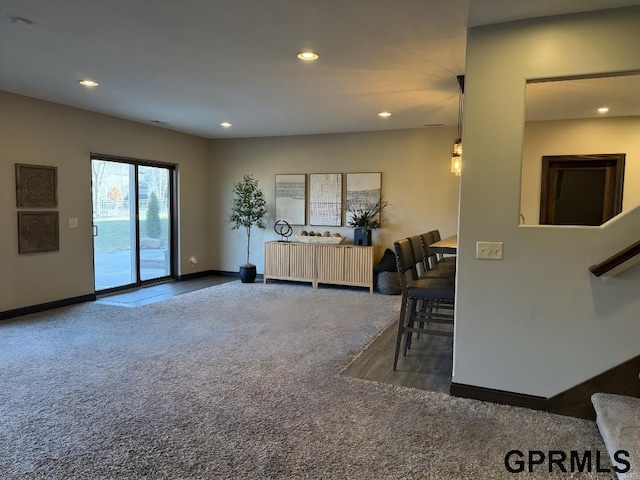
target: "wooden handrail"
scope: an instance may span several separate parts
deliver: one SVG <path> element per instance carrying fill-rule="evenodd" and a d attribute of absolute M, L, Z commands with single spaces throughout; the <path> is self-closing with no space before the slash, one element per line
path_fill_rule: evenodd
<path fill-rule="evenodd" d="M 640 240 L 632 245 L 619 252 L 600 263 L 589 268 L 590 272 L 597 277 L 599 277 L 632 258 L 640 253 Z"/>

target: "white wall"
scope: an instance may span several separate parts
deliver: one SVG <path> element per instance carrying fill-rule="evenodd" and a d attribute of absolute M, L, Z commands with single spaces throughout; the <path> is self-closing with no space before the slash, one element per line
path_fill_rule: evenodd
<path fill-rule="evenodd" d="M 524 112 L 525 84 L 527 79 L 585 75 L 606 72 L 640 70 L 640 59 L 636 47 L 640 42 L 640 8 L 624 9 L 511 23 L 470 29 L 468 37 L 464 129 L 465 154 L 463 175 L 461 180 L 456 328 L 454 344 L 454 382 L 549 397 L 638 354 L 640 298 L 638 292 L 640 268 L 636 267 L 607 282 L 589 275 L 588 268 L 640 239 L 640 209 L 630 211 L 601 227 L 518 227 Z M 504 241 L 504 261 L 475 260 L 476 241 Z"/>
<path fill-rule="evenodd" d="M 640 205 L 640 134 L 640 117 L 613 117 L 609 118 L 526 122 L 524 137 L 521 202 L 521 211 L 529 225 L 539 223 L 542 156 L 548 155 L 601 154 L 626 153 L 624 184 L 623 211 L 628 211 Z"/>
<path fill-rule="evenodd" d="M 377 250 L 378 256 L 397 239 L 438 228 L 444 236 L 456 233 L 459 178 L 450 173 L 450 153 L 455 135 L 455 127 L 359 133 L 224 140 L 213 140 L 212 155 L 214 166 L 212 173 L 212 191 L 214 208 L 211 219 L 212 259 L 213 269 L 236 272 L 245 259 L 246 237 L 243 231 L 231 230 L 226 220 L 231 200 L 233 183 L 239 181 L 245 173 L 254 175 L 267 197 L 269 211 L 266 231 L 255 230 L 252 234 L 251 259 L 262 273 L 264 264 L 264 241 L 279 238 L 273 230 L 274 219 L 275 174 L 296 173 L 300 174 L 323 173 L 382 172 L 382 197 L 391 202 L 384 215 L 385 227 L 373 232 L 373 243 L 381 246 Z M 352 228 L 307 227 L 311 229 L 343 233 L 351 243 L 353 237 Z M 299 234 L 303 227 L 295 227 L 295 232 Z"/>
<path fill-rule="evenodd" d="M 95 152 L 178 164 L 180 183 L 179 207 L 181 216 L 180 231 L 181 273 L 192 273 L 189 255 L 197 255 L 200 260 L 198 269 L 208 270 L 210 247 L 207 222 L 210 208 L 209 183 L 209 140 L 17 95 L 0 92 L 0 242 L 0 311 L 4 311 L 93 293 L 93 273 L 90 153 Z M 58 167 L 58 209 L 60 216 L 60 252 L 24 255 L 18 255 L 17 214 L 15 194 L 15 163 L 49 165 Z M 67 229 L 69 217 L 79 218 L 79 229 Z"/>

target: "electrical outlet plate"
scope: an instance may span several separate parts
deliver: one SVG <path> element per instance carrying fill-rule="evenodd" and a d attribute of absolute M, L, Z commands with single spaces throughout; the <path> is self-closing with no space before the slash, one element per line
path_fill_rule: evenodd
<path fill-rule="evenodd" d="M 476 244 L 477 249 L 476 254 L 476 259 L 497 260 L 503 260 L 503 242 L 492 242 L 478 241 Z"/>
<path fill-rule="evenodd" d="M 68 226 L 70 229 L 73 228 L 78 228 L 78 218 L 69 218 L 68 221 Z"/>

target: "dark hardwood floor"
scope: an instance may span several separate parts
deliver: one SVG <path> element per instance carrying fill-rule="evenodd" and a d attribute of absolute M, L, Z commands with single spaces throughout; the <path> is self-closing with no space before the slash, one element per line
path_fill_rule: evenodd
<path fill-rule="evenodd" d="M 173 281 L 147 286 L 113 294 L 99 296 L 97 302 L 105 304 L 129 307 L 136 307 L 168 299 L 175 296 L 231 281 L 240 281 L 234 277 L 214 276 L 206 276 L 197 279 L 182 281 Z"/>
<path fill-rule="evenodd" d="M 451 383 L 453 351 L 452 345 L 453 341 L 452 337 L 425 335 L 413 339 L 412 346 L 405 357 L 400 355 L 396 371 L 392 370 L 397 331 L 397 327 L 395 323 L 390 326 L 357 358 L 343 371 L 343 375 L 395 385 L 437 392 L 448 393 Z"/>

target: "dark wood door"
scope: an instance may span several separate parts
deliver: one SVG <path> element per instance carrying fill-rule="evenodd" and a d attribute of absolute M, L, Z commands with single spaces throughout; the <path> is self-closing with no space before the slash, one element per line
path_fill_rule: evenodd
<path fill-rule="evenodd" d="M 542 180 L 541 191 L 540 224 L 561 225 L 600 225 L 613 217 L 622 211 L 623 186 L 625 154 L 601 154 L 591 155 L 543 156 L 542 161 Z"/>

